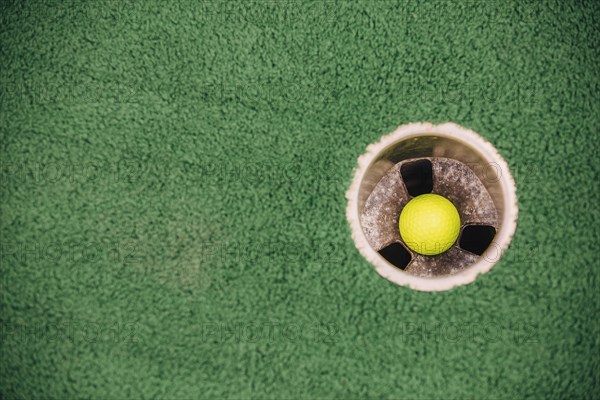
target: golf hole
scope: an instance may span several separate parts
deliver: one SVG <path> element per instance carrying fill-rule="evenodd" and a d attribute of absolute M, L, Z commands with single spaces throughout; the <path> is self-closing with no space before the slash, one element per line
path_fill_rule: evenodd
<path fill-rule="evenodd" d="M 402 126 L 368 147 L 366 153 L 359 157 L 353 181 L 347 193 L 348 204 L 346 212 L 356 247 L 381 276 L 397 284 L 424 291 L 439 291 L 473 282 L 479 274 L 489 271 L 501 257 L 486 257 L 490 251 L 503 253 L 508 247 L 515 231 L 518 212 L 515 184 L 507 164 L 492 145 L 476 133 L 452 123 L 437 125 L 426 123 L 415 123 Z M 416 254 L 405 246 L 398 233 L 398 218 L 402 209 L 412 198 L 425 193 L 439 194 L 451 200 L 461 215 L 461 232 L 457 241 L 444 253 L 432 257 Z"/>

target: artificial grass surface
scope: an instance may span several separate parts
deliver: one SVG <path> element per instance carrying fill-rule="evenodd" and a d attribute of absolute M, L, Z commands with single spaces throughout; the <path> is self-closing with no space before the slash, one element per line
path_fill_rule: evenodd
<path fill-rule="evenodd" d="M 597 2 L 362 2 L 258 2 L 249 3 L 153 2 L 2 2 L 0 42 L 1 243 L 1 349 L 0 398 L 150 398 L 450 398 L 591 397 L 600 391 L 598 174 L 600 9 Z M 519 225 L 512 246 L 496 267 L 473 284 L 442 293 L 419 293 L 382 280 L 355 250 L 345 218 L 345 196 L 357 158 L 369 144 L 401 124 L 415 121 L 454 122 L 479 132 L 499 149 L 516 176 L 520 207 Z"/>

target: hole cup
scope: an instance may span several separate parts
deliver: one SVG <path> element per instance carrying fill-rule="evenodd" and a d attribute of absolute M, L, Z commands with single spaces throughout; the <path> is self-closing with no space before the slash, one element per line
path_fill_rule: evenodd
<path fill-rule="evenodd" d="M 359 157 L 352 184 L 346 194 L 348 201 L 346 212 L 355 245 L 363 256 L 373 265 L 381 276 L 397 284 L 423 291 L 441 291 L 473 282 L 479 274 L 489 271 L 498 261 L 511 242 L 516 226 L 518 211 L 515 183 L 507 164 L 492 145 L 475 132 L 452 123 L 433 125 L 429 123 L 414 123 L 401 126 L 375 143 L 368 146 L 366 153 Z M 420 157 L 443 157 L 457 160 L 468 166 L 475 173 L 491 196 L 498 213 L 498 228 L 491 244 L 474 262 L 462 271 L 454 275 L 427 278 L 411 275 L 394 266 L 385 256 L 376 251 L 369 245 L 361 224 L 361 216 L 367 199 L 379 181 L 387 171 L 400 161 Z M 425 164 L 413 166 L 418 169 L 426 168 Z M 416 188 L 417 192 L 428 188 Z M 407 169 L 407 176 L 412 172 Z M 494 254 L 488 255 L 491 250 Z"/>

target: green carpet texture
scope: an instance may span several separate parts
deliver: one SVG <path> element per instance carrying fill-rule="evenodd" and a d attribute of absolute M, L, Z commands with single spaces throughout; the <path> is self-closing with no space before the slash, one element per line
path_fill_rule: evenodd
<path fill-rule="evenodd" d="M 419 399 L 592 398 L 600 394 L 600 210 L 600 1 L 247 1 L 2 1 L 0 21 L 0 278 L 0 399 L 58 398 L 271 399 Z M 436 293 L 417 292 L 382 279 L 355 248 L 345 214 L 347 190 L 359 157 L 368 145 L 403 124 L 418 122 L 453 122 L 477 132 L 492 143 L 508 162 L 517 184 L 520 212 L 516 236 L 498 265 L 471 284 Z"/>

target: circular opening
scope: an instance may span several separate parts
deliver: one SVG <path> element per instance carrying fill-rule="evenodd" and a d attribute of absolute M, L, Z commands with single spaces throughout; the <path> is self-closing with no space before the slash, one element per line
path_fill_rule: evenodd
<path fill-rule="evenodd" d="M 366 154 L 362 155 L 351 186 L 347 193 L 348 201 L 347 215 L 355 244 L 363 256 L 376 267 L 378 273 L 394 283 L 425 291 L 447 290 L 455 286 L 472 282 L 479 273 L 487 272 L 498 261 L 510 242 L 515 230 L 518 211 L 514 181 L 506 163 L 491 144 L 474 132 L 451 123 L 434 126 L 428 123 L 415 123 L 402 126 L 376 143 L 369 146 Z M 429 170 L 438 168 L 438 172 L 447 170 L 449 164 L 441 164 L 436 160 L 444 160 L 467 166 L 473 182 L 483 185 L 486 199 L 495 210 L 495 219 L 487 225 L 479 220 L 464 224 L 456 246 L 467 254 L 456 254 L 457 269 L 448 269 L 446 273 L 430 276 L 413 272 L 406 268 L 412 258 L 400 241 L 386 238 L 389 243 L 377 243 L 372 234 L 373 220 L 367 220 L 362 214 L 381 199 L 369 199 L 385 176 L 389 177 L 393 167 L 397 168 L 408 197 L 430 192 L 435 189 L 435 179 L 426 179 Z M 397 215 L 400 209 L 390 210 L 388 206 L 386 220 L 391 231 L 391 215 Z M 475 202 L 475 212 L 486 205 L 481 202 Z"/>

